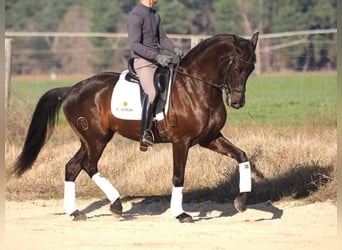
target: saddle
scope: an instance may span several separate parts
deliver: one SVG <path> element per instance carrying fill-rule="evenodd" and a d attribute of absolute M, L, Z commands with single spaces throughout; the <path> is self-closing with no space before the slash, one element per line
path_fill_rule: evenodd
<path fill-rule="evenodd" d="M 156 92 L 157 104 L 156 102 L 155 113 L 157 114 L 161 112 L 162 112 L 166 113 L 164 109 L 168 98 L 168 90 L 169 84 L 172 84 L 170 80 L 171 72 L 171 70 L 167 67 L 158 66 L 158 67 L 154 75 L 154 85 Z M 140 86 L 141 100 L 141 104 L 146 94 L 145 94 L 140 84 L 140 82 L 137 74 L 134 69 L 134 58 L 130 58 L 128 61 L 128 72 L 126 75 L 125 79 L 128 81 L 132 82 L 136 82 Z"/>
<path fill-rule="evenodd" d="M 113 90 L 111 106 L 111 109 L 114 116 L 120 119 L 127 120 L 141 120 L 142 104 L 145 94 L 142 88 L 138 77 L 133 66 L 134 58 L 128 59 L 128 69 L 122 72 L 118 81 Z M 170 103 L 170 96 L 172 84 L 172 78 L 173 72 L 171 68 L 158 66 L 154 76 L 154 84 L 156 91 L 156 98 L 154 124 L 154 134 L 162 141 L 168 141 L 167 122 L 166 116 Z"/>

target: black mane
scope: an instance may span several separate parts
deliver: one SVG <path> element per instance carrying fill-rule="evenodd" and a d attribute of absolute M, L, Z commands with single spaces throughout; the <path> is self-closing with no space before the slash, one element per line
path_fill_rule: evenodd
<path fill-rule="evenodd" d="M 185 55 L 191 57 L 191 58 L 199 53 L 201 53 L 207 48 L 218 42 L 227 40 L 231 40 L 228 42 L 234 44 L 234 39 L 236 39 L 236 37 L 235 35 L 227 34 L 219 34 L 206 39 L 202 41 L 189 51 L 187 55 Z"/>

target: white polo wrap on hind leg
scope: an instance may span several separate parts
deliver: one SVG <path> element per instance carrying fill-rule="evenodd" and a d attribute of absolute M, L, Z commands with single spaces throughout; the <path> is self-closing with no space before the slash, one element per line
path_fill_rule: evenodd
<path fill-rule="evenodd" d="M 241 163 L 239 163 L 239 167 L 240 181 L 239 183 L 240 193 L 243 192 L 251 192 L 251 167 L 249 161 Z"/>
<path fill-rule="evenodd" d="M 76 205 L 75 196 L 75 182 L 69 181 L 65 181 L 64 186 L 64 207 L 66 214 L 71 215 L 76 209 L 77 211 Z"/>
<path fill-rule="evenodd" d="M 106 178 L 101 176 L 100 173 L 96 173 L 96 174 L 92 176 L 92 179 L 100 189 L 104 192 L 107 197 L 109 201 L 113 202 L 119 198 L 120 196 L 119 192 L 117 190 Z"/>
<path fill-rule="evenodd" d="M 171 210 L 171 214 L 175 217 L 179 216 L 180 214 L 184 213 L 184 211 L 182 207 L 183 194 L 182 193 L 183 187 L 175 187 L 173 186 L 171 198 L 171 202 L 170 206 Z"/>

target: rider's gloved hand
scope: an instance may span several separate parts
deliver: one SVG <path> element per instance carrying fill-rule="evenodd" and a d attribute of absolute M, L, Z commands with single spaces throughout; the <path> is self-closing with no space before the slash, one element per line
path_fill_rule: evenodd
<path fill-rule="evenodd" d="M 179 49 L 181 48 L 176 47 L 174 48 L 174 52 L 180 59 L 184 54 L 183 50 Z"/>
<path fill-rule="evenodd" d="M 172 63 L 172 56 L 162 55 L 158 54 L 160 55 L 157 55 L 155 59 L 156 59 L 157 63 L 158 63 L 162 66 L 165 67 Z"/>

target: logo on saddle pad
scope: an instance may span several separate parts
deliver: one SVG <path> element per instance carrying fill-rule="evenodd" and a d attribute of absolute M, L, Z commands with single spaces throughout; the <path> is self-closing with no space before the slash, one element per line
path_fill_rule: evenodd
<path fill-rule="evenodd" d="M 127 120 L 141 120 L 142 112 L 141 93 L 139 82 L 127 80 L 127 74 L 129 74 L 128 70 L 124 70 L 121 74 L 117 83 L 113 90 L 111 102 L 111 108 L 112 114 L 116 117 L 120 119 Z M 163 120 L 164 116 L 167 112 L 169 104 L 169 96 L 171 86 L 170 81 L 167 87 L 167 96 L 161 108 L 159 107 L 156 108 L 157 112 L 156 113 L 155 120 Z M 164 98 L 160 96 L 158 101 L 157 106 L 160 101 L 162 102 Z"/>

